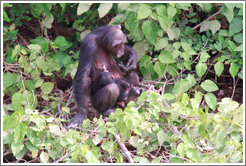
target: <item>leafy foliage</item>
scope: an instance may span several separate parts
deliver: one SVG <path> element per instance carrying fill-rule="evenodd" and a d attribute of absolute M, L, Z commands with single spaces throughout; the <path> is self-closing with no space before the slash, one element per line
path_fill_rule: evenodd
<path fill-rule="evenodd" d="M 243 105 L 233 100 L 227 96 L 221 99 L 217 95 L 221 88 L 216 78 L 230 77 L 235 88 L 238 80 L 243 78 L 243 3 L 161 3 L 122 3 L 118 4 L 108 3 L 97 4 L 87 3 L 74 4 L 54 3 L 31 3 L 27 4 L 3 3 L 3 39 L 4 43 L 3 98 L 4 102 L 3 119 L 3 142 L 5 146 L 4 151 L 10 151 L 18 161 L 24 161 L 28 158 L 34 162 L 85 162 L 94 163 L 113 162 L 122 163 L 128 160 L 122 152 L 120 143 L 127 145 L 134 162 L 145 163 L 235 163 L 243 161 Z M 65 127 L 73 113 L 74 102 L 70 85 L 77 69 L 79 56 L 78 43 L 96 27 L 108 23 L 113 25 L 121 24 L 123 31 L 127 34 L 128 42 L 137 52 L 140 72 L 143 79 L 142 83 L 149 88 L 135 101 L 131 101 L 123 110 L 118 109 L 107 118 L 98 115 L 88 117 L 79 128 L 67 130 Z M 120 142 L 114 139 L 118 133 L 120 137 Z M 149 82 L 155 85 L 149 87 Z"/>

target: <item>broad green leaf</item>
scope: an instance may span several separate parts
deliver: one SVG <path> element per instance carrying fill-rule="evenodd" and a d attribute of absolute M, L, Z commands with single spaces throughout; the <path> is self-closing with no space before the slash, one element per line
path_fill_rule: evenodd
<path fill-rule="evenodd" d="M 103 139 L 103 137 L 99 134 L 97 134 L 93 139 L 93 143 L 96 145 L 98 145 Z"/>
<path fill-rule="evenodd" d="M 108 23 L 114 25 L 118 25 L 122 23 L 126 20 L 126 15 L 124 14 L 119 14 L 117 15 Z"/>
<path fill-rule="evenodd" d="M 197 3 L 202 9 L 203 11 L 208 12 L 211 10 L 212 6 L 212 4 L 210 3 Z"/>
<path fill-rule="evenodd" d="M 196 67 L 196 72 L 199 78 L 200 77 L 201 78 L 205 73 L 207 69 L 207 65 L 204 63 L 200 63 L 200 62 L 196 65 L 195 69 Z"/>
<path fill-rule="evenodd" d="M 46 16 L 44 20 L 42 20 L 42 23 L 46 28 L 51 29 L 53 21 L 54 21 L 54 17 L 51 13 L 50 16 Z"/>
<path fill-rule="evenodd" d="M 129 25 L 129 29 L 127 30 L 129 30 L 131 35 L 133 36 L 135 33 L 139 25 L 139 20 L 137 18 L 137 14 L 133 12 L 129 12 L 127 15 L 126 13 L 127 23 Z"/>
<path fill-rule="evenodd" d="M 236 17 L 234 18 L 233 19 L 230 24 L 229 29 L 229 37 L 230 37 L 239 32 L 243 29 L 242 18 Z"/>
<path fill-rule="evenodd" d="M 201 25 L 200 29 L 200 33 L 204 31 L 206 31 L 210 29 L 210 21 L 206 20 L 202 22 Z"/>
<path fill-rule="evenodd" d="M 50 132 L 54 134 L 55 135 L 60 136 L 61 135 L 61 131 L 59 126 L 54 124 L 50 124 L 49 127 Z"/>
<path fill-rule="evenodd" d="M 202 51 L 200 57 L 199 62 L 205 62 L 209 59 L 207 58 L 210 58 L 210 55 L 205 51 Z"/>
<path fill-rule="evenodd" d="M 22 94 L 20 93 L 22 92 L 18 92 L 14 94 L 11 99 L 13 107 L 15 111 L 20 111 L 22 106 L 22 102 L 24 99 Z"/>
<path fill-rule="evenodd" d="M 15 83 L 16 81 L 20 80 L 20 74 L 13 73 L 7 72 L 5 73 L 3 73 L 3 86 L 5 90 L 8 86 L 9 87 Z"/>
<path fill-rule="evenodd" d="M 40 155 L 40 161 L 43 163 L 48 163 L 49 159 L 49 157 L 48 153 L 44 152 L 43 151 Z"/>
<path fill-rule="evenodd" d="M 81 31 L 80 38 L 82 40 L 89 34 L 90 34 L 91 31 L 89 30 L 84 30 L 82 33 Z"/>
<path fill-rule="evenodd" d="M 167 16 L 159 16 L 157 17 L 159 22 L 162 29 L 166 32 L 168 28 L 171 21 L 169 20 Z"/>
<path fill-rule="evenodd" d="M 235 151 L 234 149 L 232 156 L 231 154 L 229 162 L 232 163 L 242 163 L 243 161 L 243 152 L 239 151 Z"/>
<path fill-rule="evenodd" d="M 198 150 L 191 148 L 189 148 L 186 152 L 187 157 L 191 160 L 197 163 L 201 163 L 201 160 L 199 156 L 200 152 Z"/>
<path fill-rule="evenodd" d="M 182 140 L 188 149 L 189 148 L 195 148 L 195 145 L 192 140 L 190 136 L 186 134 L 181 134 L 183 135 L 180 135 L 182 139 Z"/>
<path fill-rule="evenodd" d="M 20 45 L 16 45 L 12 52 L 11 59 L 13 60 L 19 55 L 20 51 Z"/>
<path fill-rule="evenodd" d="M 223 72 L 224 68 L 224 64 L 222 62 L 218 62 L 214 65 L 214 69 L 215 71 L 217 76 L 220 77 L 220 76 Z"/>
<path fill-rule="evenodd" d="M 212 110 L 216 110 L 217 103 L 217 99 L 215 95 L 211 93 L 207 93 L 205 96 L 205 100 L 208 105 Z"/>
<path fill-rule="evenodd" d="M 41 85 L 41 90 L 42 90 L 44 94 L 49 94 L 51 91 L 52 93 L 52 91 L 54 87 L 54 83 L 50 82 L 46 82 Z"/>
<path fill-rule="evenodd" d="M 157 134 L 158 141 L 160 146 L 165 142 L 167 136 L 164 132 L 163 130 L 160 130 Z"/>
<path fill-rule="evenodd" d="M 155 7 L 156 9 L 156 11 L 159 16 L 163 16 L 167 17 L 168 15 L 166 6 L 162 5 L 159 5 Z"/>
<path fill-rule="evenodd" d="M 178 80 L 175 84 L 172 90 L 172 93 L 176 94 L 179 93 L 183 93 L 187 91 L 188 91 L 191 86 L 189 82 L 187 80 L 183 79 L 184 80 Z"/>
<path fill-rule="evenodd" d="M 98 9 L 99 17 L 101 18 L 105 16 L 111 9 L 113 5 L 112 3 L 101 3 Z"/>
<path fill-rule="evenodd" d="M 150 6 L 145 4 L 141 4 L 141 5 L 138 11 L 137 19 L 143 19 L 149 16 L 151 16 L 149 15 L 153 12 L 152 11 Z"/>
<path fill-rule="evenodd" d="M 137 54 L 137 58 L 138 62 L 140 59 L 141 61 L 143 57 L 146 53 L 149 48 L 149 44 L 147 42 L 143 41 L 139 42 L 136 42 L 133 47 L 134 51 L 135 50 Z"/>
<path fill-rule="evenodd" d="M 175 15 L 177 11 L 176 8 L 175 8 L 172 6 L 168 6 L 167 8 L 168 18 L 172 19 Z"/>
<path fill-rule="evenodd" d="M 187 10 L 189 10 L 189 7 L 191 7 L 191 4 L 189 3 L 175 3 L 175 6 L 180 9 Z"/>
<path fill-rule="evenodd" d="M 36 37 L 38 38 L 34 39 L 31 40 L 32 44 L 37 44 L 41 46 L 41 50 L 44 54 L 47 50 L 48 52 L 49 45 L 49 41 L 43 37 Z"/>
<path fill-rule="evenodd" d="M 171 99 L 175 99 L 175 95 L 174 95 L 171 93 L 166 93 L 163 95 L 163 99 L 170 100 Z"/>
<path fill-rule="evenodd" d="M 177 147 L 177 151 L 181 157 L 184 157 L 186 149 L 186 145 L 185 147 L 184 143 L 179 143 Z"/>
<path fill-rule="evenodd" d="M 39 56 L 38 58 L 37 56 L 36 63 L 38 67 L 39 68 L 43 70 L 44 71 L 48 70 L 47 69 L 47 63 L 45 61 L 43 56 Z"/>
<path fill-rule="evenodd" d="M 79 3 L 77 10 L 77 14 L 78 16 L 89 10 L 90 6 L 91 8 L 92 3 Z"/>
<path fill-rule="evenodd" d="M 27 132 L 27 125 L 26 125 L 23 123 L 19 123 L 19 125 L 17 126 L 15 126 L 14 138 L 14 142 L 18 143 L 16 142 L 22 142 Z"/>
<path fill-rule="evenodd" d="M 21 152 L 21 151 L 24 147 L 24 144 L 22 142 L 18 142 L 16 143 L 12 143 L 11 145 L 11 149 L 14 155 L 14 156 Z"/>
<path fill-rule="evenodd" d="M 155 22 L 152 22 L 148 20 L 146 21 L 142 24 L 142 29 L 145 36 L 152 44 L 156 44 L 157 40 L 158 34 L 157 26 Z"/>
<path fill-rule="evenodd" d="M 170 26 L 167 30 L 167 35 L 168 33 L 169 40 L 178 39 L 180 34 L 180 29 L 178 28 L 176 28 L 172 26 Z"/>
<path fill-rule="evenodd" d="M 233 77 L 234 79 L 237 74 L 239 70 L 239 68 L 237 64 L 233 63 L 231 63 L 230 66 L 229 71 L 232 77 Z"/>
<path fill-rule="evenodd" d="M 217 133 L 216 140 L 216 145 L 218 149 L 219 149 L 225 146 L 226 137 L 227 135 L 225 130 L 221 130 Z"/>
<path fill-rule="evenodd" d="M 226 6 L 222 6 L 221 9 L 220 8 L 222 14 L 226 17 L 228 22 L 231 23 L 232 19 L 234 18 L 234 14 L 233 10 L 229 8 L 225 5 Z"/>
<path fill-rule="evenodd" d="M 34 145 L 32 144 L 30 140 L 27 140 L 26 143 L 26 147 L 31 151 L 38 150 L 38 148 Z"/>
<path fill-rule="evenodd" d="M 193 109 L 198 109 L 199 108 L 199 104 L 196 99 L 192 98 L 191 100 L 190 98 L 191 105 Z"/>
<path fill-rule="evenodd" d="M 119 163 L 123 163 L 123 157 L 121 153 L 119 152 L 115 152 L 115 158 L 118 164 Z"/>
<path fill-rule="evenodd" d="M 210 22 L 210 29 L 214 35 L 220 28 L 221 26 L 221 23 L 217 20 L 213 20 L 211 21 Z"/>
<path fill-rule="evenodd" d="M 168 64 L 177 62 L 173 59 L 173 58 L 172 54 L 168 51 L 162 51 L 158 58 L 159 58 L 159 60 L 164 64 Z"/>
<path fill-rule="evenodd" d="M 154 66 L 154 70 L 158 75 L 160 78 L 162 76 L 165 70 L 165 65 L 158 61 L 157 61 Z"/>
<path fill-rule="evenodd" d="M 240 33 L 233 35 L 233 40 L 238 43 L 243 43 L 243 33 Z"/>
<path fill-rule="evenodd" d="M 216 91 L 220 89 L 218 87 L 213 81 L 209 80 L 205 80 L 201 85 L 201 86 L 205 91 L 210 92 Z"/>
<path fill-rule="evenodd" d="M 22 159 L 23 157 L 27 152 L 27 148 L 25 146 L 19 153 L 15 155 L 16 159 Z"/>
<path fill-rule="evenodd" d="M 162 49 L 166 47 L 168 44 L 168 40 L 165 38 L 160 38 L 159 40 L 158 38 L 156 45 L 155 46 L 155 50 L 157 50 L 157 51 Z"/>

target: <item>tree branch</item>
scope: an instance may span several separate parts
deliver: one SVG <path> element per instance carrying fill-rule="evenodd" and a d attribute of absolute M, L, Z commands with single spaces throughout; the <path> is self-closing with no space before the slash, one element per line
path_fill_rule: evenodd
<path fill-rule="evenodd" d="M 118 134 L 114 135 L 114 136 L 117 142 L 120 146 L 123 152 L 126 156 L 128 160 L 130 163 L 134 163 L 133 158 L 132 160 L 131 154 L 128 150 L 125 145 L 120 142 L 120 138 L 119 134 Z"/>

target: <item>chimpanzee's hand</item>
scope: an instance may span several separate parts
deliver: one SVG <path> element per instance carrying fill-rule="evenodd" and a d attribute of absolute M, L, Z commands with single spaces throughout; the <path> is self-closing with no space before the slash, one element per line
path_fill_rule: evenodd
<path fill-rule="evenodd" d="M 123 72 L 128 72 L 128 71 L 136 69 L 137 63 L 137 59 L 136 54 L 132 54 L 129 58 L 127 63 L 125 66 L 121 61 L 118 65 L 121 69 Z"/>

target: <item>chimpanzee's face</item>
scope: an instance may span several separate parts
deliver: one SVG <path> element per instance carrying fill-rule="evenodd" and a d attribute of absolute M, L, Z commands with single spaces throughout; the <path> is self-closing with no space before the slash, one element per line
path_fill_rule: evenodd
<path fill-rule="evenodd" d="M 113 55 L 118 57 L 119 59 L 124 53 L 124 45 L 126 42 L 126 36 L 120 29 L 120 32 L 119 30 L 115 36 L 115 39 L 112 44 L 111 47 L 112 47 L 112 51 Z"/>

